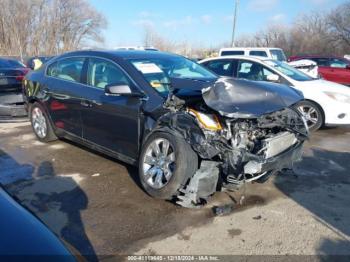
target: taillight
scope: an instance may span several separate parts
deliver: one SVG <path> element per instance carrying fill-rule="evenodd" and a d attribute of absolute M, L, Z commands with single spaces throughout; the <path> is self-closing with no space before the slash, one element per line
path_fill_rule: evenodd
<path fill-rule="evenodd" d="M 25 76 L 29 71 L 29 68 L 24 68 L 22 69 L 18 70 L 20 71 L 16 71 L 16 78 L 14 78 L 18 81 L 23 81 L 23 80 Z"/>
<path fill-rule="evenodd" d="M 24 75 L 20 75 L 22 76 L 16 76 L 15 80 L 16 79 L 18 81 L 23 81 L 24 77 Z"/>
<path fill-rule="evenodd" d="M 21 70 L 24 74 L 25 76 L 30 70 L 30 68 L 24 68 Z"/>

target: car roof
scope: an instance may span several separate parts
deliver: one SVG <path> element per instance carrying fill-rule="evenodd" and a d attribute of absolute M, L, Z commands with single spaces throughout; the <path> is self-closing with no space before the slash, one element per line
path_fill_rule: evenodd
<path fill-rule="evenodd" d="M 66 53 L 59 56 L 57 57 L 79 56 L 79 55 L 83 56 L 87 56 L 91 55 L 96 56 L 100 55 L 105 56 L 110 56 L 121 59 L 137 59 L 158 58 L 162 58 L 171 56 L 174 57 L 180 57 L 182 56 L 171 53 L 158 51 L 157 52 L 153 51 L 141 50 L 84 50 L 80 51 L 75 51 Z"/>
<path fill-rule="evenodd" d="M 269 47 L 228 47 L 226 48 L 221 48 L 220 50 L 224 51 L 227 50 L 227 51 L 232 50 L 252 50 L 250 49 L 259 50 L 282 50 L 281 48 Z"/>

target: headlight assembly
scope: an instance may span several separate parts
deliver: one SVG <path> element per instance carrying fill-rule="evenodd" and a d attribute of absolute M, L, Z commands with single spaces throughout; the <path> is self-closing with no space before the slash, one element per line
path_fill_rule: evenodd
<path fill-rule="evenodd" d="M 212 114 L 207 114 L 200 112 L 197 111 L 193 109 L 188 109 L 188 112 L 194 116 L 195 116 L 203 128 L 213 131 L 217 131 L 222 130 L 222 127 L 216 115 Z"/>
<path fill-rule="evenodd" d="M 327 96 L 337 101 L 345 103 L 350 103 L 350 96 L 348 95 L 335 92 L 324 92 Z"/>

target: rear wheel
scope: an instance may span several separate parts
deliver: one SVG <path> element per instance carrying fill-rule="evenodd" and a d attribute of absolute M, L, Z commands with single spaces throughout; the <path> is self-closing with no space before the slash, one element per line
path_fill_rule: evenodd
<path fill-rule="evenodd" d="M 324 122 L 324 117 L 323 113 L 321 109 L 317 104 L 310 101 L 303 101 L 299 103 L 298 102 L 297 109 L 304 117 L 309 128 L 311 132 L 315 131 L 319 129 L 323 126 Z"/>
<path fill-rule="evenodd" d="M 57 136 L 55 135 L 52 127 L 45 112 L 42 107 L 39 103 L 34 103 L 31 107 L 30 114 L 30 118 L 33 130 L 37 138 L 42 142 L 48 142 L 52 141 L 57 140 Z"/>
<path fill-rule="evenodd" d="M 150 136 L 145 143 L 140 156 L 139 165 L 139 174 L 142 185 L 146 192 L 150 195 L 157 198 L 170 200 L 179 194 L 179 189 L 184 187 L 188 180 L 198 170 L 198 157 L 189 144 L 184 139 L 165 132 L 157 132 Z"/>

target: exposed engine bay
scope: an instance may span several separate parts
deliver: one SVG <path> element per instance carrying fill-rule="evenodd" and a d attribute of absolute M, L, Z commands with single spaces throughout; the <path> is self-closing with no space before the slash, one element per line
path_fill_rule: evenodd
<path fill-rule="evenodd" d="M 223 187 L 230 188 L 237 188 L 245 183 L 255 181 L 262 182 L 272 175 L 285 169 L 291 169 L 295 161 L 301 160 L 303 143 L 308 137 L 308 131 L 307 126 L 301 115 L 291 107 L 296 101 L 288 100 L 288 95 L 284 98 L 276 97 L 274 93 L 268 91 L 261 93 L 250 91 L 253 96 L 246 95 L 247 89 L 254 88 L 256 84 L 250 86 L 250 81 L 243 80 L 239 88 L 228 80 L 223 80 L 202 91 L 204 103 L 189 103 L 174 96 L 165 104 L 172 111 L 159 119 L 159 127 L 171 130 L 174 134 L 183 136 L 202 160 L 201 166 L 184 188 L 180 189 L 181 193 L 178 197 L 178 204 L 187 207 L 193 207 L 201 204 L 212 194 L 216 191 L 219 175 Z M 231 96 L 236 100 L 241 95 L 246 103 L 241 101 L 233 106 Z M 256 100 L 257 94 L 261 99 Z M 256 106 L 260 103 L 260 107 Z"/>

